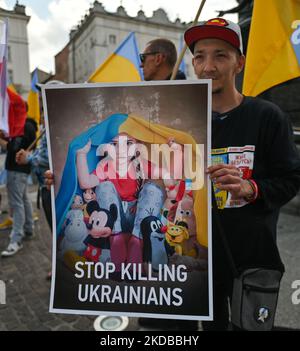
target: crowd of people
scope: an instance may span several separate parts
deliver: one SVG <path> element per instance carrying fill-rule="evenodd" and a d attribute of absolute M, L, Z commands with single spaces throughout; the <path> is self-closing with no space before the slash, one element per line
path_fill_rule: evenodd
<path fill-rule="evenodd" d="M 232 300 L 233 278 L 220 236 L 225 234 L 235 263 L 238 268 L 258 266 L 278 267 L 282 265 L 276 244 L 276 227 L 280 208 L 298 193 L 300 186 L 300 157 L 293 140 L 292 128 L 288 119 L 282 111 L 272 103 L 256 98 L 244 96 L 236 89 L 235 78 L 243 70 L 245 59 L 239 25 L 223 19 L 219 23 L 214 19 L 200 23 L 185 32 L 185 41 L 193 55 L 193 67 L 198 79 L 212 79 L 212 150 L 228 149 L 226 157 L 230 160 L 230 148 L 241 149 L 251 146 L 250 150 L 252 163 L 251 170 L 245 175 L 234 163 L 215 161 L 212 154 L 212 166 L 207 169 L 207 173 L 214 185 L 215 194 L 219 208 L 218 213 L 224 232 L 219 234 L 217 226 L 213 225 L 213 252 L 214 318 L 213 322 L 202 322 L 203 330 L 228 330 L 230 321 L 230 304 Z M 47 149 L 46 134 L 43 135 L 37 147 L 33 150 L 28 149 L 36 137 L 37 126 L 27 117 L 23 135 L 12 138 L 1 135 L 0 146 L 7 151 L 5 167 L 7 171 L 7 190 L 12 227 L 7 248 L 1 253 L 2 257 L 14 256 L 21 248 L 24 237 L 33 235 L 32 206 L 27 194 L 28 174 L 34 171 L 39 182 L 39 191 L 48 224 L 52 227 L 50 194 L 49 187 L 53 184 L 55 176 L 48 171 L 49 165 Z M 149 42 L 140 55 L 141 67 L 146 81 L 170 79 L 177 57 L 176 48 L 171 41 L 164 39 L 157 39 Z M 157 327 L 162 329 L 197 330 L 197 321 L 174 321 L 141 318 L 139 322 L 142 326 Z M 224 203 L 217 198 L 219 192 L 227 192 L 231 201 Z M 186 79 L 184 73 L 179 71 L 175 79 Z"/>
<path fill-rule="evenodd" d="M 46 135 L 44 129 L 44 123 L 42 103 L 40 98 L 40 106 L 41 118 L 39 126 L 34 119 L 27 115 L 27 103 L 19 97 L 17 102 L 20 106 L 24 105 L 25 117 L 19 115 L 19 120 L 21 120 L 21 131 L 15 136 L 8 135 L 2 132 L 0 138 L 0 143 L 2 150 L 6 152 L 5 164 L 2 172 L 6 172 L 6 186 L 8 202 L 8 216 L 4 218 L 0 226 L 0 230 L 10 230 L 7 248 L 1 252 L 1 257 L 4 258 L 13 256 L 19 252 L 23 247 L 24 240 L 28 240 L 34 238 L 34 223 L 39 217 L 33 211 L 32 203 L 28 193 L 29 191 L 29 185 L 32 179 L 37 179 L 37 208 L 40 208 L 40 198 L 42 201 L 42 205 L 49 228 L 52 228 L 51 199 L 49 190 L 45 184 L 45 179 L 44 174 L 49 168 L 49 164 Z M 47 273 L 46 279 L 51 279 L 51 273 Z"/>

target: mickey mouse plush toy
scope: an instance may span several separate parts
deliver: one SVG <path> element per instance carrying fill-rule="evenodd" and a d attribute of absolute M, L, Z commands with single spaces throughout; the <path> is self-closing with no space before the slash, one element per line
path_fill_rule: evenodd
<path fill-rule="evenodd" d="M 87 247 L 83 255 L 88 261 L 99 262 L 99 261 L 103 263 L 110 261 L 110 242 L 109 237 L 111 234 L 118 214 L 117 210 L 117 206 L 115 204 L 111 204 L 109 211 L 100 207 L 97 201 L 92 201 L 87 204 L 86 210 L 89 216 L 89 221 L 87 227 L 89 235 L 87 237 L 84 242 Z"/>

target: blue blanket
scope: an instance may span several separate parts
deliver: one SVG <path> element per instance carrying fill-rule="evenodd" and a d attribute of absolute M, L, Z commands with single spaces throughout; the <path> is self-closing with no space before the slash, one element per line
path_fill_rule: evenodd
<path fill-rule="evenodd" d="M 99 145 L 110 142 L 119 132 L 119 128 L 127 119 L 129 115 L 123 114 L 113 114 L 102 122 L 76 137 L 70 144 L 61 182 L 60 188 L 55 201 L 56 213 L 57 235 L 60 234 L 63 223 L 71 205 L 75 194 L 81 192 L 78 184 L 76 164 L 76 154 L 77 150 L 85 146 L 90 139 L 92 144 L 91 149 L 87 156 L 87 159 L 90 172 L 94 171 L 99 161 L 99 157 L 96 154 L 96 150 Z"/>

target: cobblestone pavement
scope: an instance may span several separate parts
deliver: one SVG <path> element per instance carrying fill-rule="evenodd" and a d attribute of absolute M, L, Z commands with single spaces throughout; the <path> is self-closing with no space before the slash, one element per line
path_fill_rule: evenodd
<path fill-rule="evenodd" d="M 48 313 L 50 288 L 50 283 L 45 280 L 51 264 L 51 235 L 42 211 L 39 214 L 39 220 L 36 224 L 35 236 L 32 240 L 24 242 L 24 248 L 12 258 L 0 259 L 0 280 L 6 281 L 7 289 L 7 305 L 0 305 L 0 331 L 17 330 L 28 330 L 32 331 L 45 330 L 60 331 L 93 330 L 94 316 L 83 316 L 52 314 Z M 300 218 L 283 213 L 280 218 L 278 241 L 287 271 L 283 279 L 276 322 L 277 326 L 300 329 L 300 305 L 294 306 L 291 301 L 292 290 L 291 285 L 294 280 L 300 280 Z M 8 242 L 9 231 L 0 231 L 0 252 L 4 249 Z M 136 318 L 130 318 L 128 330 L 138 330 Z M 6 208 L 6 201 L 5 190 L 3 187 L 0 191 L 2 195 L 1 209 Z M 31 196 L 34 204 L 36 194 L 34 186 L 31 186 Z M 1 222 L 6 215 L 1 215 Z"/>

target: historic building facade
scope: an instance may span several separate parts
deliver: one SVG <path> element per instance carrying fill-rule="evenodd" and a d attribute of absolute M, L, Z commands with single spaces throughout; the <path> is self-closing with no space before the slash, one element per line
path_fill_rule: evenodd
<path fill-rule="evenodd" d="M 14 85 L 17 90 L 22 96 L 26 97 L 30 89 L 31 77 L 30 79 L 29 56 L 29 49 L 27 27 L 30 17 L 26 15 L 25 6 L 21 5 L 17 2 L 12 11 L 0 8 L 0 19 L 3 20 L 8 19 L 8 74 L 10 82 Z"/>
<path fill-rule="evenodd" d="M 70 40 L 63 50 L 56 55 L 55 60 L 56 73 L 55 78 L 69 83 L 78 82 L 85 82 L 94 71 L 118 46 L 130 32 L 135 32 L 139 50 L 143 50 L 149 41 L 159 37 L 169 39 L 174 42 L 178 50 L 187 24 L 182 22 L 178 19 L 174 22 L 170 21 L 165 11 L 161 9 L 154 11 L 152 17 L 146 17 L 142 10 L 139 11 L 136 17 L 130 17 L 126 12 L 125 7 L 119 6 L 115 13 L 107 12 L 100 2 L 95 1 L 89 12 L 82 20 L 78 26 L 70 32 Z M 187 76 L 193 77 L 193 69 L 191 63 L 191 54 L 187 51 L 185 57 Z"/>

